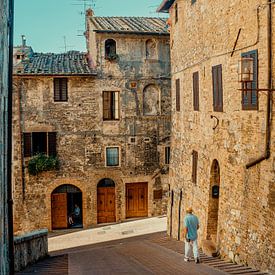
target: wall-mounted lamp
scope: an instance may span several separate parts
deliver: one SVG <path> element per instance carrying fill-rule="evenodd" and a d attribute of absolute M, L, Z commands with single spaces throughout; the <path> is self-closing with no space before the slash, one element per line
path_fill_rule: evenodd
<path fill-rule="evenodd" d="M 240 59 L 239 62 L 238 70 L 239 82 L 245 83 L 248 82 L 252 82 L 253 80 L 253 58 L 244 58 L 244 57 Z"/>

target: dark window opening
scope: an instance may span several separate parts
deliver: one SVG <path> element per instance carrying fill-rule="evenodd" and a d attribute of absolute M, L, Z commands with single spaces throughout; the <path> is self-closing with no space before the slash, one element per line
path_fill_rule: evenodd
<path fill-rule="evenodd" d="M 178 21 L 178 5 L 176 2 L 175 7 L 175 23 L 179 22 Z"/>
<path fill-rule="evenodd" d="M 57 102 L 64 102 L 68 101 L 68 82 L 67 78 L 55 78 L 54 81 L 54 101 Z"/>
<path fill-rule="evenodd" d="M 198 152 L 194 150 L 193 149 L 192 156 L 192 182 L 195 184 L 197 184 L 197 173 L 198 157 Z"/>
<path fill-rule="evenodd" d="M 195 72 L 194 74 L 193 72 L 193 106 L 195 111 L 199 111 L 199 72 Z"/>
<path fill-rule="evenodd" d="M 104 91 L 103 94 L 103 120 L 118 120 L 119 118 L 119 92 L 108 91 Z"/>
<path fill-rule="evenodd" d="M 180 79 L 176 79 L 176 111 L 180 111 Z"/>
<path fill-rule="evenodd" d="M 212 67 L 212 73 L 213 91 L 213 107 L 214 111 L 221 112 L 223 112 L 223 93 L 222 74 L 222 66 L 221 64 Z"/>
<path fill-rule="evenodd" d="M 191 0 L 191 5 L 192 5 L 196 3 L 196 0 Z"/>
<path fill-rule="evenodd" d="M 251 83 L 247 83 L 246 89 L 248 90 L 242 90 L 242 109 L 245 110 L 258 110 L 258 95 L 257 91 L 258 87 L 258 53 L 257 49 L 246 53 L 244 53 L 240 56 L 247 58 L 253 58 L 253 82 Z M 245 88 L 244 85 L 243 88 Z"/>
<path fill-rule="evenodd" d="M 18 55 L 16 57 L 18 60 L 22 58 L 20 57 L 22 56 Z"/>
<path fill-rule="evenodd" d="M 115 59 L 117 58 L 116 49 L 116 41 L 112 39 L 109 39 L 105 41 L 105 58 L 108 59 Z"/>
<path fill-rule="evenodd" d="M 24 133 L 23 135 L 24 151 L 24 157 L 30 157 L 40 153 L 49 155 L 50 156 L 56 156 L 56 132 L 48 132 L 50 133 L 44 132 L 35 132 L 31 133 Z"/>
<path fill-rule="evenodd" d="M 170 164 L 170 147 L 165 147 L 165 164 Z"/>

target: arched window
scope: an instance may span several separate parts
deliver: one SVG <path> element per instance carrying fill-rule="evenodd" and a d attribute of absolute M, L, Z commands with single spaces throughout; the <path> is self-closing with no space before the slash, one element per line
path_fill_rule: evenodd
<path fill-rule="evenodd" d="M 113 180 L 109 178 L 105 178 L 101 180 L 100 181 L 97 186 L 98 187 L 115 187 L 115 184 Z"/>
<path fill-rule="evenodd" d="M 146 115 L 158 115 L 159 113 L 160 106 L 159 105 L 159 91 L 157 87 L 157 86 L 151 84 L 151 85 L 146 86 L 143 92 L 143 114 Z"/>
<path fill-rule="evenodd" d="M 155 59 L 156 57 L 156 42 L 154 40 L 150 39 L 146 41 L 146 59 Z"/>
<path fill-rule="evenodd" d="M 111 60 L 115 60 L 117 58 L 116 49 L 116 41 L 112 39 L 107 39 L 105 42 L 105 58 Z"/>

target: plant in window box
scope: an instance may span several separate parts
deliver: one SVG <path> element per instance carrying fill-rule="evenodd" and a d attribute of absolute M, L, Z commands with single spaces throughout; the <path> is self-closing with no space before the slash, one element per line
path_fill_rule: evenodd
<path fill-rule="evenodd" d="M 111 53 L 107 55 L 106 56 L 105 58 L 110 61 L 116 61 L 120 58 L 119 57 L 116 53 Z"/>
<path fill-rule="evenodd" d="M 48 171 L 57 170 L 59 169 L 59 159 L 55 156 L 48 156 L 44 154 L 41 153 L 34 156 L 29 160 L 28 165 L 28 170 L 29 174 L 34 175 L 36 175 L 44 171 Z"/>

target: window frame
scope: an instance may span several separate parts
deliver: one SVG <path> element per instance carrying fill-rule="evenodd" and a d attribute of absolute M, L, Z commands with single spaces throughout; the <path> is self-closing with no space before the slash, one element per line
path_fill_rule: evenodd
<path fill-rule="evenodd" d="M 198 162 L 198 152 L 194 150 L 192 152 L 192 181 L 196 186 L 197 184 L 197 178 Z"/>
<path fill-rule="evenodd" d="M 120 147 L 118 146 L 106 146 L 105 149 L 105 166 L 108 167 L 119 167 L 120 165 Z M 117 164 L 111 165 L 112 164 L 108 164 L 108 152 L 107 154 L 108 149 L 117 149 Z"/>
<path fill-rule="evenodd" d="M 258 96 L 258 92 L 256 91 L 258 88 L 258 73 L 259 69 L 258 54 L 258 49 L 256 49 L 241 54 L 241 57 L 244 57 L 253 58 L 253 82 L 247 84 L 249 88 L 252 88 L 252 91 L 246 91 L 242 90 L 242 98 L 241 100 L 242 110 L 258 110 L 259 104 Z M 256 89 L 254 90 L 256 101 L 256 103 L 254 104 L 252 103 L 253 97 L 252 99 L 253 93 L 253 89 Z M 247 94 L 247 101 L 251 101 L 246 104 L 245 103 L 245 94 Z M 242 88 L 244 88 L 244 83 L 242 83 Z"/>
<path fill-rule="evenodd" d="M 213 111 L 218 112 L 223 112 L 223 90 L 222 71 L 222 64 L 217 65 L 213 66 L 212 67 L 212 80 L 213 98 Z"/>
<path fill-rule="evenodd" d="M 179 112 L 180 112 L 181 107 L 180 104 L 181 106 L 180 101 L 180 78 L 177 78 L 175 82 L 176 87 L 175 91 L 176 89 L 176 96 L 175 94 L 176 102 L 176 111 Z"/>
<path fill-rule="evenodd" d="M 169 146 L 165 146 L 165 159 L 164 163 L 167 165 L 171 164 L 170 163 L 171 157 L 171 147 Z"/>
<path fill-rule="evenodd" d="M 68 102 L 68 78 L 62 77 L 58 78 L 53 78 L 53 82 L 54 98 L 54 102 Z M 63 85 L 65 84 L 65 95 L 63 92 Z M 63 83 L 64 81 L 65 83 Z"/>
<path fill-rule="evenodd" d="M 120 92 L 118 91 L 103 91 L 102 94 L 102 115 L 103 121 L 116 121 L 120 120 Z M 106 109 L 109 115 L 106 116 L 106 112 L 105 114 Z M 105 106 L 106 102 L 108 103 L 108 107 Z M 108 94 L 107 98 L 105 95 L 107 95 Z"/>

